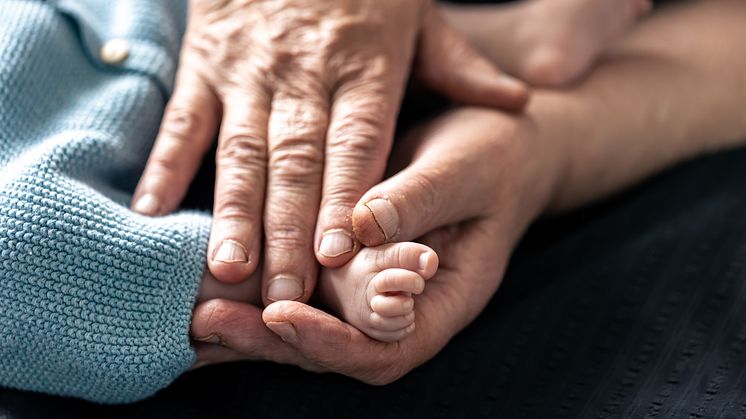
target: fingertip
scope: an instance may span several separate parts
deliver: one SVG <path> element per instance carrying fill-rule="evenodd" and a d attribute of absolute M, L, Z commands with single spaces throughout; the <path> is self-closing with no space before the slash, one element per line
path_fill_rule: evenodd
<path fill-rule="evenodd" d="M 388 242 L 395 238 L 399 231 L 399 215 L 397 210 L 388 198 L 378 197 L 357 204 L 353 212 L 353 230 L 356 238 L 365 245 L 369 247 L 377 246 Z"/>
<path fill-rule="evenodd" d="M 316 258 L 322 266 L 329 268 L 338 268 L 348 263 L 359 249 L 359 244 L 355 239 L 352 233 L 342 228 L 334 228 L 323 231 L 316 247 Z"/>
<path fill-rule="evenodd" d="M 143 215 L 152 216 L 160 215 L 163 207 L 161 198 L 152 193 L 145 193 L 140 196 L 133 199 L 131 206 L 132 210 Z"/>
<path fill-rule="evenodd" d="M 270 304 L 265 307 L 262 313 L 262 319 L 265 324 L 272 322 L 285 322 L 290 321 L 287 313 L 290 308 L 292 308 L 292 303 L 284 301 L 278 301 Z"/>
<path fill-rule="evenodd" d="M 385 243 L 386 237 L 378 226 L 370 209 L 364 204 L 364 203 L 360 203 L 354 208 L 352 217 L 353 231 L 355 236 L 360 242 L 369 247 L 381 245 Z"/>
<path fill-rule="evenodd" d="M 278 274 L 267 281 L 263 300 L 266 305 L 280 301 L 298 301 L 305 302 L 309 297 L 305 291 L 314 287 L 309 287 L 305 284 L 303 279 L 291 274 Z"/>
<path fill-rule="evenodd" d="M 495 101 L 494 106 L 502 107 L 507 110 L 522 111 L 526 107 L 530 100 L 531 94 L 531 88 L 525 83 L 512 77 L 502 74 L 497 77 L 497 86 L 494 97 Z"/>
<path fill-rule="evenodd" d="M 247 279 L 256 271 L 258 258 L 253 251 L 247 250 L 247 246 L 237 240 L 229 239 L 219 240 L 217 245 L 211 251 L 211 256 L 208 260 L 208 266 L 213 276 L 218 280 L 227 283 L 236 283 L 241 282 Z"/>
<path fill-rule="evenodd" d="M 238 265 L 236 264 L 230 264 L 212 261 L 208 261 L 208 265 L 211 272 L 217 280 L 229 284 L 236 284 L 248 279 L 255 271 L 255 266 L 252 264 L 246 263 Z"/>

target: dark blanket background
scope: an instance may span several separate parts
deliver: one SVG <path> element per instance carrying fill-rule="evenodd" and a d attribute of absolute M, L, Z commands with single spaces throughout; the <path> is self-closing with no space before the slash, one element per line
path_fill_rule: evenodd
<path fill-rule="evenodd" d="M 0 389 L 0 418 L 129 417 L 371 417 L 501 417 L 510 418 L 649 417 L 746 417 L 746 180 L 746 150 L 722 153 L 679 166 L 611 200 L 557 219 L 542 221 L 531 230 L 514 256 L 502 288 L 480 317 L 430 362 L 388 387 L 372 387 L 338 375 L 307 373 L 293 367 L 261 363 L 242 363 L 212 367 L 187 374 L 151 400 L 128 406 L 98 406 L 81 401 Z M 194 190 L 209 191 L 208 175 Z M 408 119 L 424 107 L 406 106 Z"/>

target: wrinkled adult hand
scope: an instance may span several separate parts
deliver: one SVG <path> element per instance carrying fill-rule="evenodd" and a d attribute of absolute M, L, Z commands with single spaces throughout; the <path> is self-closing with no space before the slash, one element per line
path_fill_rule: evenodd
<path fill-rule="evenodd" d="M 363 193 L 381 179 L 391 143 L 398 106 L 413 62 L 424 82 L 459 101 L 518 110 L 525 105 L 528 95 L 524 85 L 502 74 L 467 45 L 465 40 L 442 22 L 431 0 L 192 0 L 175 90 L 168 105 L 155 145 L 133 199 L 133 209 L 154 216 L 176 210 L 218 129 L 217 174 L 213 225 L 208 254 L 208 267 L 217 278 L 230 283 L 246 279 L 256 268 L 264 232 L 263 302 L 283 300 L 306 301 L 311 294 L 317 274 L 317 261 L 334 268 L 347 262 L 359 246 L 353 238 L 350 212 Z"/>
<path fill-rule="evenodd" d="M 415 302 L 417 327 L 412 335 L 397 343 L 382 343 L 369 338 L 353 327 L 319 310 L 298 302 L 282 301 L 270 305 L 263 311 L 263 320 L 285 343 L 277 339 L 257 340 L 258 309 L 241 303 L 213 299 L 195 310 L 192 330 L 195 337 L 212 337 L 223 345 L 208 345 L 197 349 L 201 364 L 263 357 L 293 363 L 314 371 L 334 371 L 374 384 L 384 384 L 395 380 L 432 357 L 456 334 L 480 313 L 500 284 L 510 253 L 527 226 L 548 204 L 560 172 L 560 153 L 555 145 L 540 142 L 535 134 L 537 128 L 527 116 L 519 118 L 481 109 L 467 109 L 450 113 L 411 136 L 395 153 L 395 158 L 408 166 L 396 175 L 368 191 L 356 207 L 354 222 L 360 228 L 361 240 L 371 244 L 380 244 L 388 239 L 404 241 L 423 236 L 421 241 L 436 250 L 440 259 L 440 269 Z M 392 232 L 380 232 L 380 219 L 387 219 Z"/>

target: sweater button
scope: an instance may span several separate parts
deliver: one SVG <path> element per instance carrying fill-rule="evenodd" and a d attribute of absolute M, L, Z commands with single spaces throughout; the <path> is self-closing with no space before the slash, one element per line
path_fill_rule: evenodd
<path fill-rule="evenodd" d="M 130 50 L 130 45 L 125 39 L 113 39 L 106 42 L 102 47 L 100 51 L 100 57 L 103 62 L 110 65 L 118 65 L 124 62 L 128 58 Z"/>

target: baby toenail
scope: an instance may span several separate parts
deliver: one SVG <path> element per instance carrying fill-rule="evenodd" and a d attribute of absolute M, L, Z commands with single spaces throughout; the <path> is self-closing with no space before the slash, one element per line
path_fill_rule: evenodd
<path fill-rule="evenodd" d="M 430 261 L 430 252 L 425 252 L 420 255 L 419 260 L 419 267 L 421 272 L 426 272 Z"/>
<path fill-rule="evenodd" d="M 353 251 L 354 246 L 354 242 L 351 236 L 345 231 L 341 229 L 333 229 L 335 230 L 330 230 L 324 233 L 319 248 L 319 253 L 327 257 L 336 257 Z"/>
<path fill-rule="evenodd" d="M 399 229 L 399 217 L 397 211 L 389 200 L 385 198 L 377 198 L 369 201 L 365 204 L 371 212 L 377 225 L 383 234 L 387 242 L 394 238 Z"/>

